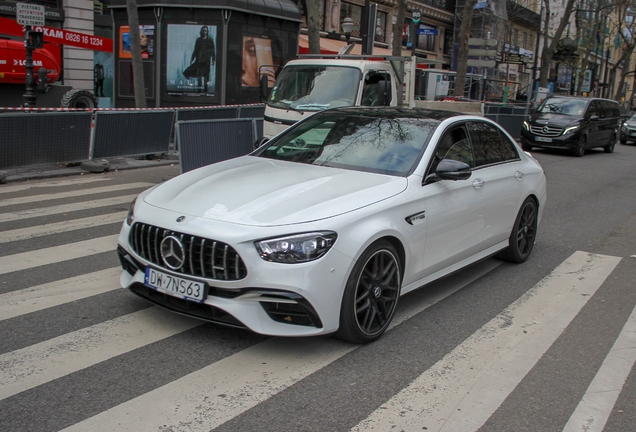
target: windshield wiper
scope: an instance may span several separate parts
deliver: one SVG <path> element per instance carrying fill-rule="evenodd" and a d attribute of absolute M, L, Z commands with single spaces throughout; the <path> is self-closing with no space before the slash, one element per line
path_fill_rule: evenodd
<path fill-rule="evenodd" d="M 325 109 L 329 107 L 329 104 L 309 103 L 307 104 L 305 104 L 297 105 L 295 108 L 300 110 L 301 109 L 318 108 Z"/>

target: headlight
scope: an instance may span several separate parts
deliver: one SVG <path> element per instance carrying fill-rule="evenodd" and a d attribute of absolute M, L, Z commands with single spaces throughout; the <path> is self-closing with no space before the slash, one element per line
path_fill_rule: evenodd
<path fill-rule="evenodd" d="M 529 125 L 528 121 L 523 121 L 523 127 L 527 130 L 529 130 Z"/>
<path fill-rule="evenodd" d="M 126 224 L 129 226 L 131 226 L 134 220 L 134 209 L 136 202 L 137 198 L 135 198 L 131 204 L 130 206 L 126 220 Z"/>
<path fill-rule="evenodd" d="M 623 131 L 627 131 L 627 126 L 624 122 L 621 127 L 621 128 Z"/>
<path fill-rule="evenodd" d="M 575 126 L 574 126 L 566 128 L 563 133 L 565 135 L 569 133 L 573 132 L 579 128 L 579 125 Z"/>
<path fill-rule="evenodd" d="M 335 232 L 312 232 L 256 241 L 255 246 L 262 259 L 269 261 L 283 263 L 301 263 L 315 260 L 325 255 L 335 242 L 337 235 Z"/>

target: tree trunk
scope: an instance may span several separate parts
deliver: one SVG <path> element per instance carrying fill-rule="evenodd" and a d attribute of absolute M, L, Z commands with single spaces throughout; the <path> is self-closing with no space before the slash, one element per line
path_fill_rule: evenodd
<path fill-rule="evenodd" d="M 478 0 L 466 0 L 462 16 L 462 20 L 458 34 L 458 48 L 457 71 L 454 90 L 454 96 L 459 97 L 464 96 L 465 85 L 467 69 L 468 51 L 468 40 L 470 36 L 470 30 L 472 19 L 473 9 Z"/>
<path fill-rule="evenodd" d="M 406 0 L 398 0 L 396 7 L 397 9 L 396 23 L 393 26 L 392 32 L 393 36 L 392 41 L 392 55 L 397 56 L 402 56 L 402 38 L 405 18 Z"/>
<path fill-rule="evenodd" d="M 305 0 L 304 4 L 306 5 L 306 16 L 308 31 L 308 36 L 309 54 L 320 54 L 320 45 L 319 22 L 320 7 L 322 2 L 319 0 Z"/>
<path fill-rule="evenodd" d="M 147 108 L 142 58 L 141 50 L 139 24 L 139 20 L 136 0 L 127 0 L 127 9 L 131 47 L 133 74 L 133 80 L 135 100 L 135 106 L 138 108 Z"/>
<path fill-rule="evenodd" d="M 541 58 L 541 64 L 539 82 L 540 80 L 540 87 L 546 87 L 550 68 L 550 64 L 559 42 L 567 25 L 569 24 L 571 15 L 574 8 L 574 0 L 568 0 L 565 10 L 558 27 L 554 34 L 551 42 L 547 48 L 544 47 Z M 546 1 L 546 16 L 549 17 L 550 13 L 549 6 L 549 1 Z M 544 41 L 547 41 L 547 28 L 548 18 L 546 20 L 546 30 L 544 34 Z"/>

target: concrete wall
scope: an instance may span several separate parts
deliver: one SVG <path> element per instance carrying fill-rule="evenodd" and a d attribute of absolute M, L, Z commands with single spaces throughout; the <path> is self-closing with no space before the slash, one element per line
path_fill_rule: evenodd
<path fill-rule="evenodd" d="M 94 54 L 92 50 L 76 48 L 65 46 L 63 54 L 64 70 L 64 84 L 77 89 L 93 90 L 94 86 L 93 69 L 93 58 Z M 63 5 L 65 12 L 65 16 L 64 29 L 88 34 L 93 34 L 94 17 L 92 0 L 64 0 Z"/>

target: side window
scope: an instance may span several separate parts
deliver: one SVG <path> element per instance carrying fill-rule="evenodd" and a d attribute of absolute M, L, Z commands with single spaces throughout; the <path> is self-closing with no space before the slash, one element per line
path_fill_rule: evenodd
<path fill-rule="evenodd" d="M 467 124 L 473 143 L 473 148 L 475 159 L 475 167 L 499 163 L 509 159 L 505 154 L 500 135 L 498 129 L 494 126 L 488 123 L 482 122 L 472 122 Z"/>
<path fill-rule="evenodd" d="M 586 117 L 588 118 L 593 115 L 598 115 L 597 109 L 595 101 L 590 102 L 590 103 L 586 113 Z"/>
<path fill-rule="evenodd" d="M 597 101 L 597 103 L 599 114 L 598 114 L 601 119 L 606 119 L 609 115 L 609 108 L 610 110 L 609 103 L 608 103 L 604 101 Z"/>
<path fill-rule="evenodd" d="M 499 131 L 502 146 L 502 150 L 505 160 L 515 160 L 519 159 L 519 155 L 516 147 L 505 134 L 501 131 Z"/>
<path fill-rule="evenodd" d="M 370 72 L 365 76 L 361 100 L 361 106 L 390 106 L 392 97 L 390 75 L 386 73 L 378 73 Z"/>
<path fill-rule="evenodd" d="M 460 126 L 461 127 L 455 127 L 446 132 L 439 142 L 435 152 L 433 163 L 429 172 L 434 172 L 439 162 L 444 159 L 450 159 L 466 163 L 471 167 L 474 167 L 474 158 L 470 141 L 464 127 Z"/>

